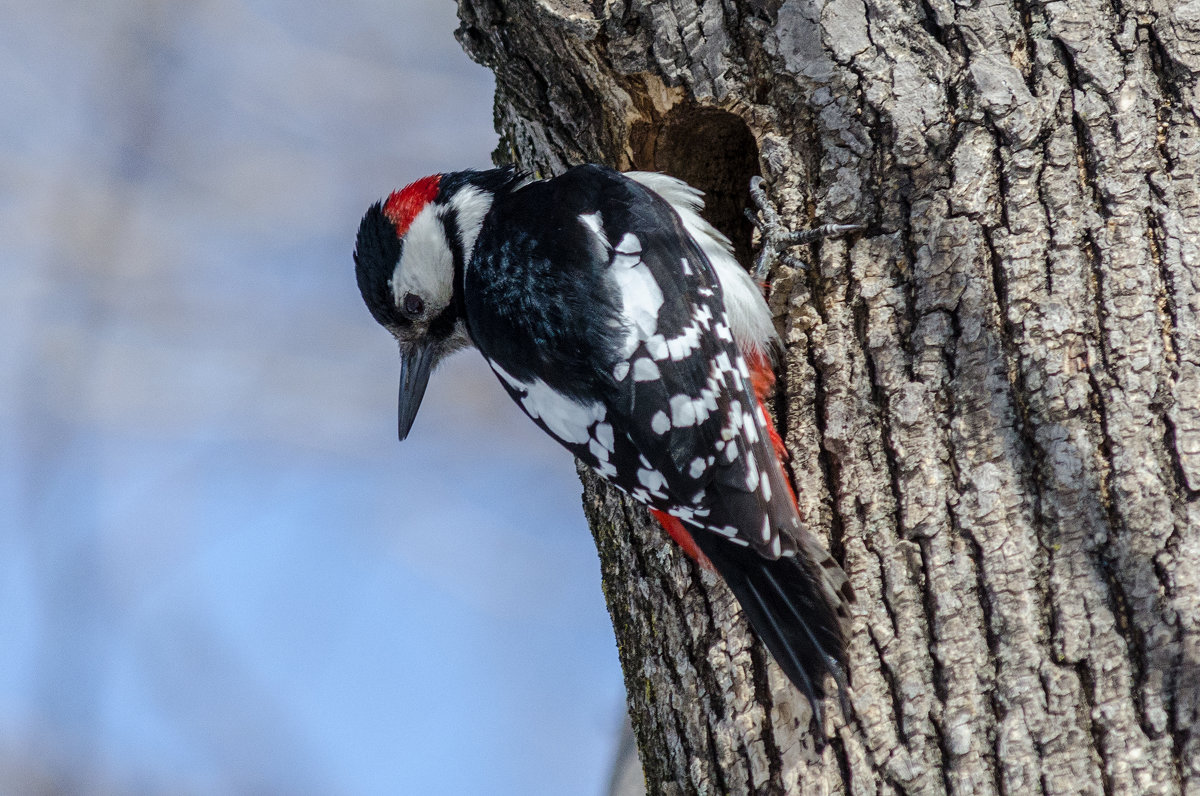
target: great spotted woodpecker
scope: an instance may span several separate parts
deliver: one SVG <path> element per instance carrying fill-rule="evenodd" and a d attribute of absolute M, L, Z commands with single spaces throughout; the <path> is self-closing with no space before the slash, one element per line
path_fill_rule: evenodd
<path fill-rule="evenodd" d="M 549 180 L 531 180 L 510 168 L 448 173 L 420 179 L 369 208 L 358 231 L 355 257 L 357 282 L 369 311 L 400 343 L 399 436 L 407 437 L 434 366 L 445 356 L 472 343 L 479 349 L 511 398 L 542 428 L 605 479 L 645 505 L 690 555 L 721 574 L 782 670 L 812 703 L 817 717 L 827 672 L 845 689 L 845 626 L 853 593 L 842 570 L 804 527 L 782 463 L 786 454 L 763 404 L 774 382 L 771 362 L 779 340 L 760 288 L 735 259 L 727 239 L 700 217 L 701 192 L 670 176 L 584 165 Z"/>

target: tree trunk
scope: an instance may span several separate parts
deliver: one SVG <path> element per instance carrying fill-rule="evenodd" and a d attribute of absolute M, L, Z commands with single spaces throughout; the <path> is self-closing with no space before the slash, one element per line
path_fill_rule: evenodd
<path fill-rule="evenodd" d="M 859 597 L 850 649 L 850 711 L 828 698 L 825 728 L 812 728 L 809 708 L 749 633 L 729 592 L 677 551 L 641 510 L 585 473 L 585 506 L 595 533 L 648 788 L 652 794 L 841 793 L 1200 794 L 1200 102 L 1200 1 L 790 0 L 460 0 L 460 42 L 497 75 L 498 157 L 548 175 L 580 161 L 665 171 L 708 191 L 711 219 L 749 255 L 753 228 L 742 218 L 750 176 L 761 173 L 787 224 L 863 223 L 863 233 L 823 243 L 772 272 L 771 303 L 787 344 L 775 410 L 788 447 L 802 515 L 843 564 Z"/>

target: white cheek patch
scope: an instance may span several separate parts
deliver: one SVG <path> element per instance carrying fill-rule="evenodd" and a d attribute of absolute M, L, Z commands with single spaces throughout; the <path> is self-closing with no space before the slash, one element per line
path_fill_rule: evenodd
<path fill-rule="evenodd" d="M 427 311 L 436 312 L 450 303 L 452 296 L 454 270 L 453 257 L 445 237 L 444 228 L 433 204 L 429 204 L 416 215 L 404 238 L 402 255 L 390 281 L 396 306 L 401 307 L 405 294 L 412 293 L 422 297 L 427 305 Z"/>

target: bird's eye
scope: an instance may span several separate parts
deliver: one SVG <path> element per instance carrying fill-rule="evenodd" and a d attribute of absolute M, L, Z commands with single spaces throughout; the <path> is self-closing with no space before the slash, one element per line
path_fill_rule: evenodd
<path fill-rule="evenodd" d="M 416 316 L 422 314 L 424 310 L 424 302 L 418 295 L 411 293 L 406 293 L 402 301 L 402 307 L 404 312 L 411 316 Z"/>

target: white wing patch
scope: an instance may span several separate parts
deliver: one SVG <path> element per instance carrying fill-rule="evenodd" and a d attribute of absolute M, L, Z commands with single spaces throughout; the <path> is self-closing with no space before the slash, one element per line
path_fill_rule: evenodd
<path fill-rule="evenodd" d="M 670 398 L 671 416 L 671 426 L 678 428 L 687 427 L 695 425 L 697 421 L 693 400 L 689 395 L 680 394 Z"/>
<path fill-rule="evenodd" d="M 650 359 L 646 357 L 640 357 L 633 362 L 633 376 L 635 381 L 649 381 L 661 378 L 661 373 L 657 365 Z"/>
<path fill-rule="evenodd" d="M 653 496 L 662 498 L 666 497 L 666 493 L 663 489 L 668 485 L 665 479 L 658 470 L 643 468 L 639 468 L 637 475 L 638 480 L 648 491 Z"/>
<path fill-rule="evenodd" d="M 682 332 L 678 337 L 667 340 L 666 343 L 670 358 L 674 361 L 684 360 L 694 350 L 699 349 L 700 339 L 700 327 L 696 324 L 692 324 L 682 330 Z"/>
<path fill-rule="evenodd" d="M 516 391 L 522 394 L 519 400 L 524 411 L 534 420 L 540 420 L 553 435 L 565 443 L 580 444 L 588 443 L 591 438 L 589 431 L 592 425 L 606 418 L 606 407 L 600 402 L 582 404 L 556 391 L 539 378 L 530 383 L 522 382 L 514 377 L 493 361 L 487 360 L 492 370 Z"/>
<path fill-rule="evenodd" d="M 466 185 L 453 195 L 450 202 L 457 212 L 456 216 L 461 238 L 465 264 L 470 262 L 475 243 L 484 218 L 492 207 L 492 195 L 472 185 Z"/>
<path fill-rule="evenodd" d="M 660 410 L 651 418 L 651 426 L 653 431 L 657 434 L 661 435 L 666 433 L 671 427 L 671 422 L 665 412 Z"/>
<path fill-rule="evenodd" d="M 610 453 L 614 452 L 614 432 L 612 426 L 608 423 L 599 423 L 594 430 L 594 435 L 596 439 L 604 449 Z"/>
<path fill-rule="evenodd" d="M 661 335 L 656 334 L 647 339 L 647 350 L 654 359 L 659 360 L 667 359 L 669 355 L 669 348 L 665 338 Z"/>
<path fill-rule="evenodd" d="M 657 194 L 670 204 L 679 216 L 688 234 L 702 250 L 712 266 L 720 283 L 734 336 L 743 352 L 769 352 L 778 338 L 769 309 L 758 286 L 746 270 L 737 262 L 728 239 L 698 214 L 704 205 L 702 192 L 680 180 L 663 174 L 648 172 L 627 172 L 626 176 L 636 181 Z"/>
<path fill-rule="evenodd" d="M 641 342 L 656 335 L 658 314 L 664 300 L 662 291 L 649 268 L 641 259 L 642 244 L 632 233 L 626 233 L 614 249 L 615 254 L 610 271 L 622 298 L 622 310 L 626 323 L 627 334 L 621 354 L 621 359 L 628 359 Z"/>
<path fill-rule="evenodd" d="M 579 219 L 601 242 L 606 249 L 609 246 L 603 230 L 601 215 L 599 211 L 580 215 Z"/>

